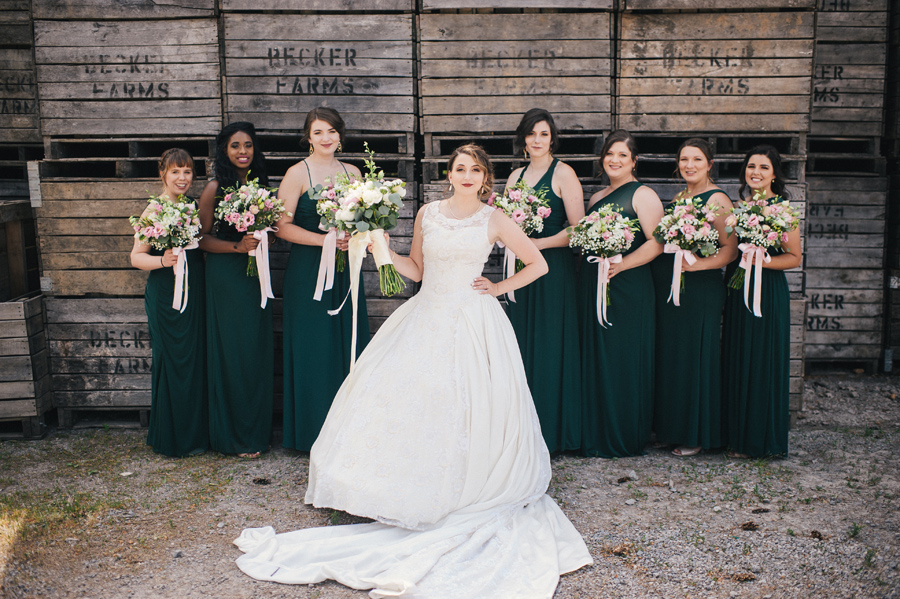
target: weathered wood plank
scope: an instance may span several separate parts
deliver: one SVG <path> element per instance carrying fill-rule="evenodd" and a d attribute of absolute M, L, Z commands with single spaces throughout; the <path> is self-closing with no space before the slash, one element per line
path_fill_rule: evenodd
<path fill-rule="evenodd" d="M 808 342 L 804 348 L 804 354 L 807 359 L 819 360 L 848 360 L 877 359 L 881 357 L 882 348 L 880 343 L 868 345 L 845 343 L 832 343 L 824 345 Z"/>
<path fill-rule="evenodd" d="M 33 0 L 33 14 L 35 19 L 99 20 L 139 18 L 143 19 L 164 18 L 209 17 L 214 15 L 214 0 L 131 0 L 124 2 L 117 0 Z"/>
<path fill-rule="evenodd" d="M 186 115 L 176 118 L 171 115 L 167 117 L 147 118 L 136 116 L 129 118 L 72 118 L 42 119 L 42 130 L 45 135 L 82 135 L 86 134 L 103 135 L 128 135 L 145 134 L 149 131 L 162 135 L 182 135 L 186 134 L 207 135 L 216 135 L 222 127 L 222 120 L 220 116 Z M 294 128 L 303 124 L 294 123 Z"/>
<path fill-rule="evenodd" d="M 119 252 L 128 253 L 133 246 L 134 239 L 133 235 L 123 236 L 53 236 L 39 238 L 39 246 L 42 254 L 53 253 L 96 252 Z"/>
<path fill-rule="evenodd" d="M 151 401 L 150 389 L 144 390 L 105 390 L 83 391 L 54 391 L 54 402 L 57 407 L 73 409 L 84 408 L 149 408 Z"/>
<path fill-rule="evenodd" d="M 730 61 L 702 58 L 676 59 L 670 60 L 659 58 L 636 60 L 622 60 L 620 66 L 620 78 L 639 77 L 652 77 L 664 80 L 687 77 L 693 78 L 702 77 L 737 78 L 756 79 L 753 83 L 764 84 L 769 80 L 765 77 L 781 77 L 806 78 L 812 76 L 812 58 L 768 58 Z M 735 94 L 739 93 L 736 85 Z"/>
<path fill-rule="evenodd" d="M 352 96 L 342 95 L 327 96 L 271 95 L 231 95 L 229 99 L 229 110 L 236 112 L 284 112 L 293 114 L 295 118 L 318 106 L 326 106 L 338 110 L 342 115 L 346 112 L 412 114 L 414 110 L 414 99 L 410 96 L 378 96 L 356 95 Z"/>
<path fill-rule="evenodd" d="M 596 40 L 609 39 L 610 17 L 609 13 L 582 13 L 578 14 L 564 13 L 538 13 L 534 14 L 423 14 L 419 16 L 420 39 L 423 43 L 429 41 L 472 41 L 483 42 L 488 39 L 496 41 L 518 41 L 523 39 L 523 32 L 528 32 L 527 37 L 535 41 L 542 40 Z"/>
<path fill-rule="evenodd" d="M 611 104 L 609 95 L 592 96 L 588 95 L 570 96 L 566 95 L 542 96 L 518 96 L 504 95 L 500 96 L 470 97 L 465 96 L 443 97 L 425 97 L 421 103 L 423 115 L 439 115 L 494 114 L 504 112 L 523 113 L 537 105 L 548 110 L 556 116 L 563 113 L 608 112 Z"/>
<path fill-rule="evenodd" d="M 808 114 L 786 115 L 743 115 L 738 119 L 728 115 L 703 115 L 699 118 L 696 114 L 636 115 L 619 114 L 617 127 L 640 131 L 681 132 L 707 131 L 734 132 L 754 131 L 759 132 L 804 131 L 809 128 L 809 118 Z"/>
<path fill-rule="evenodd" d="M 395 77 L 381 76 L 377 77 L 365 76 L 356 77 L 344 76 L 333 79 L 303 76 L 254 76 L 242 77 L 230 76 L 226 78 L 226 94 L 254 94 L 267 93 L 293 97 L 304 94 L 315 96 L 319 94 L 326 95 L 333 89 L 341 89 L 348 93 L 369 95 L 412 96 L 413 90 L 413 81 L 410 68 L 409 77 Z"/>
<path fill-rule="evenodd" d="M 592 95 L 606 95 L 610 93 L 611 82 L 609 77 L 528 77 L 514 78 L 505 76 L 496 78 L 467 77 L 438 79 L 425 78 L 420 81 L 420 94 L 423 98 L 433 96 L 447 96 L 458 95 L 463 96 L 530 95 L 577 94 Z"/>
<path fill-rule="evenodd" d="M 359 0 L 221 0 L 221 7 L 223 11 L 253 11 L 268 10 L 291 11 L 327 11 L 360 10 Z M 365 7 L 366 12 L 395 11 L 411 11 L 415 9 L 415 0 L 367 0 Z"/>
<path fill-rule="evenodd" d="M 0 321 L 11 320 L 25 320 L 33 317 L 42 312 L 42 298 L 39 296 L 23 300 L 16 300 L 4 302 L 0 302 Z"/>
<path fill-rule="evenodd" d="M 421 63 L 421 72 L 423 77 L 446 77 L 453 78 L 469 76 L 474 78 L 495 77 L 551 77 L 555 75 L 580 76 L 598 76 L 609 75 L 613 69 L 609 58 L 589 59 L 573 59 L 554 57 L 543 57 L 538 59 L 523 57 L 471 61 L 467 60 L 438 60 Z"/>
<path fill-rule="evenodd" d="M 76 118 L 85 120 L 98 118 L 119 119 L 134 118 L 138 119 L 205 117 L 218 114 L 220 107 L 219 100 L 201 99 L 197 100 L 175 100 L 167 102 L 157 101 L 112 101 L 100 102 L 78 101 L 46 101 L 41 104 L 41 116 L 46 119 L 65 119 Z M 186 123 L 181 123 L 182 128 L 190 125 Z M 145 127 L 141 131 L 153 130 Z"/>
<path fill-rule="evenodd" d="M 816 48 L 816 64 L 863 65 L 870 65 L 883 66 L 886 58 L 886 49 L 884 45 L 880 44 L 845 43 L 837 44 L 817 43 Z"/>
<path fill-rule="evenodd" d="M 593 10 L 609 10 L 613 8 L 612 0 L 423 0 L 423 10 L 474 8 L 478 9 L 493 8 L 541 8 L 562 9 L 567 8 Z"/>
<path fill-rule="evenodd" d="M 750 61 L 761 58 L 812 58 L 814 46 L 804 39 L 767 39 L 751 38 L 749 39 L 690 39 L 655 41 L 631 41 L 619 43 L 619 58 L 626 60 L 656 58 L 662 58 L 668 61 L 681 59 L 710 60 L 716 59 L 723 61 L 727 58 L 731 60 L 742 59 Z"/>
<path fill-rule="evenodd" d="M 345 89 L 346 84 L 341 81 L 346 78 L 370 78 L 374 73 L 381 77 L 411 77 L 413 72 L 413 63 L 412 59 L 375 58 L 365 61 L 353 62 L 346 65 L 310 64 L 288 61 L 269 61 L 259 58 L 226 58 L 225 70 L 228 76 L 252 77 L 265 76 L 286 78 L 299 77 L 299 82 L 291 79 L 281 81 L 282 85 L 269 93 L 288 93 L 292 90 L 300 90 L 296 93 L 317 94 L 316 89 L 322 90 L 333 87 L 336 91 Z M 305 81 L 306 78 L 320 78 L 315 89 L 311 82 Z M 337 85 L 332 81 L 321 81 L 325 79 L 337 79 Z M 259 87 L 262 92 L 270 87 Z"/>
<path fill-rule="evenodd" d="M 415 117 L 411 114 L 382 114 L 341 112 L 341 115 L 349 129 L 360 131 L 415 131 Z M 229 121 L 247 120 L 254 123 L 258 129 L 287 130 L 296 130 L 302 127 L 303 113 L 311 109 L 312 105 L 308 109 L 282 113 L 266 112 L 245 112 L 229 111 Z M 323 104 L 316 102 L 316 107 Z"/>
<path fill-rule="evenodd" d="M 491 47 L 476 47 L 469 41 L 453 41 L 423 42 L 420 46 L 420 59 L 424 61 L 429 60 L 440 60 L 463 59 L 469 61 L 503 61 L 514 57 L 526 60 L 539 61 L 546 57 L 589 58 L 609 58 L 611 54 L 611 44 L 594 41 L 586 44 L 584 40 L 505 40 L 501 44 Z"/>
<path fill-rule="evenodd" d="M 96 391 L 119 390 L 138 390 L 151 388 L 151 379 L 149 374 L 54 374 L 53 379 L 54 391 L 64 392 L 71 391 Z"/>
<path fill-rule="evenodd" d="M 879 122 L 873 122 L 831 121 L 813 121 L 810 126 L 809 131 L 810 135 L 838 137 L 849 136 L 866 136 L 875 137 L 883 135 L 884 131 L 883 123 Z"/>
<path fill-rule="evenodd" d="M 843 247 L 839 250 L 807 252 L 806 265 L 807 270 L 818 268 L 828 269 L 849 268 L 878 268 L 883 265 L 884 253 L 884 248 L 867 248 Z"/>
<path fill-rule="evenodd" d="M 69 82 L 41 84 L 41 100 L 86 100 L 98 98 L 122 99 L 135 98 L 155 98 L 168 100 L 185 99 L 199 99 L 220 98 L 220 84 L 218 80 L 202 81 L 173 81 L 160 84 L 150 83 L 146 85 L 141 82 L 136 83 L 126 80 L 94 82 Z M 132 110 L 137 109 L 132 103 Z"/>
<path fill-rule="evenodd" d="M 51 286 L 49 292 L 54 295 L 76 295 L 94 294 L 103 295 L 136 296 L 143 295 L 147 273 L 133 269 L 118 271 L 95 270 L 71 271 L 53 271 L 45 270 L 42 275 L 50 281 Z"/>
<path fill-rule="evenodd" d="M 689 34 L 689 40 L 706 40 L 762 39 L 785 40 L 813 39 L 814 35 L 814 21 L 815 15 L 811 12 L 779 12 L 775 13 L 695 13 L 673 14 L 623 14 L 621 24 L 621 40 L 665 40 L 684 41 Z"/>
<path fill-rule="evenodd" d="M 422 132 L 481 132 L 514 131 L 521 119 L 521 112 L 518 113 L 505 115 L 500 114 L 492 115 L 448 116 L 422 116 Z M 558 128 L 568 130 L 576 129 L 591 130 L 602 130 L 610 128 L 611 116 L 607 113 L 563 113 L 553 116 Z"/>
<path fill-rule="evenodd" d="M 232 40 L 319 40 L 328 42 L 327 47 L 334 48 L 337 41 L 350 41 L 403 40 L 411 39 L 410 34 L 412 30 L 412 15 L 355 14 L 352 18 L 353 25 L 349 27 L 347 17 L 343 15 L 311 14 L 294 15 L 284 14 L 255 14 L 251 15 L 237 14 L 224 14 L 225 42 Z"/>
<path fill-rule="evenodd" d="M 102 80 L 107 77 L 116 75 L 157 74 L 163 75 L 171 73 L 173 69 L 188 69 L 189 65 L 200 64 L 217 63 L 219 58 L 216 46 L 211 44 L 195 45 L 180 45 L 174 42 L 170 45 L 142 46 L 39 46 L 35 48 L 39 77 L 40 81 L 53 80 L 84 80 L 88 81 L 92 79 Z M 62 68 L 66 65 L 80 65 L 78 70 Z M 184 77 L 196 76 L 186 70 Z"/>
<path fill-rule="evenodd" d="M 806 288 L 817 289 L 827 288 L 832 289 L 863 289 L 876 290 L 883 289 L 884 281 L 884 275 L 881 269 L 811 269 L 806 272 Z"/>
<path fill-rule="evenodd" d="M 809 110 L 809 96 L 796 95 L 784 96 L 754 96 L 738 97 L 726 96 L 686 96 L 682 97 L 662 96 L 619 97 L 618 102 L 618 111 L 623 114 L 638 113 L 693 113 L 704 116 L 710 113 L 744 114 L 773 113 L 803 113 Z"/>
<path fill-rule="evenodd" d="M 47 322 L 52 324 L 69 323 L 146 323 L 147 319 L 143 299 L 118 298 L 114 299 L 93 298 L 81 299 L 74 299 L 46 298 Z M 55 338 L 52 329 L 50 338 Z"/>
<path fill-rule="evenodd" d="M 881 343 L 882 335 L 881 331 L 843 331 L 839 330 L 833 331 L 811 331 L 807 330 L 805 341 L 808 345 L 830 344 L 845 345 L 878 345 Z"/>
<path fill-rule="evenodd" d="M 26 418 L 38 415 L 37 404 L 37 399 L 20 399 L 16 400 L 8 400 L 0 402 L 0 420 L 9 420 L 22 418 Z"/>
<path fill-rule="evenodd" d="M 35 47 L 51 47 L 56 46 L 93 48 L 99 51 L 98 56 L 103 56 L 102 49 L 106 46 L 117 46 L 134 48 L 136 54 L 153 56 L 156 48 L 169 45 L 178 46 L 186 46 L 208 44 L 215 46 L 218 40 L 218 29 L 215 19 L 184 19 L 182 20 L 150 20 L 105 22 L 91 21 L 53 21 L 35 20 L 34 25 Z M 102 64 L 113 61 L 103 61 L 98 58 L 95 62 Z"/>
<path fill-rule="evenodd" d="M 697 10 L 710 10 L 743 9 L 748 7 L 747 3 L 742 0 L 625 0 L 625 10 L 663 10 L 667 9 L 678 10 L 692 9 Z M 783 8 L 794 9 L 803 9 L 814 8 L 818 0 L 758 0 L 751 5 L 755 9 Z"/>

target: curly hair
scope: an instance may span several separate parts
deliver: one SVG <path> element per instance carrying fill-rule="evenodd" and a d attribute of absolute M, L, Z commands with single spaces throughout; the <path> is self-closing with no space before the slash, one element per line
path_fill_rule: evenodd
<path fill-rule="evenodd" d="M 265 186 L 269 185 L 264 156 L 262 151 L 258 144 L 254 125 L 250 122 L 238 121 L 225 126 L 216 138 L 216 150 L 214 166 L 215 170 L 215 178 L 220 187 L 230 187 L 241 182 L 236 167 L 228 158 L 227 149 L 232 136 L 239 132 L 244 132 L 250 137 L 253 147 L 253 156 L 250 166 L 250 171 L 252 178 L 259 178 L 260 185 Z"/>
<path fill-rule="evenodd" d="M 494 176 L 493 167 L 489 156 L 481 146 L 473 143 L 469 143 L 456 148 L 451 155 L 448 161 L 448 175 L 452 170 L 456 159 L 462 154 L 470 156 L 475 162 L 485 170 L 485 178 L 479 193 L 481 195 L 489 194 L 493 188 Z"/>

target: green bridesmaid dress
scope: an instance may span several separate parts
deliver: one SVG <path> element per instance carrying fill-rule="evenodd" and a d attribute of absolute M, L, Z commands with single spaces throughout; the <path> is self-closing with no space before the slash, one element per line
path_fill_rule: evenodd
<path fill-rule="evenodd" d="M 206 261 L 208 382 L 210 402 L 210 448 L 224 454 L 253 453 L 268 450 L 272 427 L 274 338 L 271 299 L 264 310 L 260 306 L 261 297 L 258 276 L 247 276 L 248 255 L 243 253 L 207 253 Z M 217 237 L 237 243 L 244 235 L 224 223 L 216 222 Z"/>
<path fill-rule="evenodd" d="M 581 444 L 581 383 L 579 337 L 576 299 L 577 291 L 577 280 L 575 259 L 569 246 L 541 250 L 549 268 L 549 273 L 515 292 L 515 301 L 508 304 L 507 313 L 515 331 L 544 439 L 551 453 L 579 449 Z M 543 232 L 530 234 L 534 238 L 553 236 L 564 228 L 566 221 L 565 205 L 561 197 L 554 193 L 551 183 L 558 159 L 554 159 L 549 169 L 535 186 L 536 190 L 546 189 L 551 213 L 544 221 Z"/>
<path fill-rule="evenodd" d="M 150 271 L 145 290 L 145 302 L 152 348 L 151 405 L 147 442 L 155 452 L 172 457 L 179 457 L 203 453 L 209 447 L 207 382 L 204 262 L 200 250 L 187 250 L 187 269 L 188 302 L 184 312 L 172 308 L 175 279 L 173 268 L 163 268 Z M 150 255 L 161 256 L 163 252 L 150 249 Z"/>
<path fill-rule="evenodd" d="M 582 451 L 585 455 L 609 458 L 641 455 L 650 438 L 654 387 L 655 297 L 649 264 L 620 272 L 610 280 L 606 329 L 599 323 L 596 311 L 598 266 L 588 262 L 586 256 L 582 259 L 578 305 L 581 327 L 583 406 Z M 625 217 L 638 218 L 632 204 L 633 195 L 643 184 L 631 182 L 620 187 L 589 209 L 588 214 L 609 203 L 618 206 Z M 640 247 L 647 240 L 642 231 L 638 230 L 628 253 Z"/>
<path fill-rule="evenodd" d="M 790 333 L 789 293 L 785 272 L 763 268 L 762 272 L 761 317 L 757 317 L 744 305 L 743 289 L 729 289 L 725 307 L 722 346 L 722 370 L 727 442 L 732 451 L 756 458 L 788 454 L 789 405 L 789 367 Z M 726 282 L 730 279 L 737 266 L 737 260 L 726 269 Z M 754 279 L 751 271 L 744 275 L 751 278 L 751 303 Z"/>
<path fill-rule="evenodd" d="M 657 321 L 655 386 L 653 428 L 658 442 L 707 449 L 721 447 L 724 443 L 722 433 L 721 356 L 721 321 L 726 292 L 721 269 L 682 273 L 683 287 L 680 297 L 680 307 L 668 300 L 671 286 L 674 258 L 673 254 L 663 254 L 650 263 L 656 290 L 656 317 Z M 710 197 L 722 190 L 714 189 L 697 196 L 703 207 Z"/>
<path fill-rule="evenodd" d="M 337 392 L 349 372 L 352 328 L 352 306 L 349 298 L 339 314 L 331 317 L 327 311 L 338 308 L 350 289 L 349 261 L 345 260 L 345 271 L 336 273 L 333 288 L 323 292 L 321 302 L 313 299 L 322 251 L 322 247 L 292 244 L 284 282 L 284 365 L 283 446 L 308 452 L 317 437 Z M 307 230 L 322 233 L 318 226 L 321 219 L 315 209 L 315 202 L 306 191 L 299 199 L 293 223 Z M 358 299 L 357 358 L 368 342 L 370 336 L 364 289 L 361 284 Z"/>

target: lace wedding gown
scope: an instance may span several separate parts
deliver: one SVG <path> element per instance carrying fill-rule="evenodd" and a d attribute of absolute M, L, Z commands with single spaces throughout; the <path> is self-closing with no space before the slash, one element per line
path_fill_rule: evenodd
<path fill-rule="evenodd" d="M 371 341 L 336 396 L 324 426 L 311 451 L 307 503 L 372 518 L 375 523 L 307 529 L 277 535 L 271 527 L 245 530 L 235 542 L 244 553 L 236 562 L 245 573 L 257 579 L 302 585 L 332 579 L 355 589 L 371 589 L 371 598 L 400 596 L 421 599 L 551 598 L 561 575 L 593 562 L 580 535 L 546 492 L 551 476 L 550 462 L 526 379 L 514 332 L 497 299 L 473 290 L 470 282 L 481 273 L 492 247 L 486 231 L 493 209 L 486 206 L 465 220 L 444 218 L 437 202 L 428 205 L 422 222 L 424 271 L 421 291 L 393 313 Z"/>

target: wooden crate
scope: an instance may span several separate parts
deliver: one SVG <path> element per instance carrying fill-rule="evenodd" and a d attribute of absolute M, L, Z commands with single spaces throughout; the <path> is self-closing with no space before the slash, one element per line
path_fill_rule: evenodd
<path fill-rule="evenodd" d="M 888 13 L 888 0 L 820 0 L 817 6 L 816 49 L 811 134 L 826 136 L 862 136 L 881 137 L 883 128 L 883 111 Z"/>
<path fill-rule="evenodd" d="M 807 323 L 805 356 L 807 360 L 877 362 L 882 352 L 884 289 L 884 245 L 887 180 L 882 177 L 823 177 L 809 177 L 810 199 L 807 233 L 806 296 L 810 306 Z"/>
<path fill-rule="evenodd" d="M 216 134 L 222 125 L 217 21 L 213 19 L 141 20 L 130 21 L 35 21 L 35 48 L 42 131 L 45 136 L 132 135 L 171 135 Z"/>
<path fill-rule="evenodd" d="M 624 0 L 624 10 L 629 11 L 652 10 L 693 10 L 714 11 L 734 9 L 746 9 L 751 6 L 754 10 L 767 9 L 813 9 L 820 0 L 758 0 L 749 5 L 745 0 Z"/>
<path fill-rule="evenodd" d="M 806 132 L 809 126 L 809 96 L 811 91 L 814 12 L 773 12 L 769 13 L 704 13 L 660 14 L 626 13 L 621 16 L 615 126 L 639 132 Z"/>
<path fill-rule="evenodd" d="M 214 17 L 215 0 L 181 0 L 175 1 L 143 0 L 129 0 L 125 2 L 118 0 L 32 0 L 34 19 L 75 20 L 89 20 L 152 19 L 202 17 Z"/>
<path fill-rule="evenodd" d="M 114 298 L 108 299 L 48 298 L 46 302 L 47 316 L 47 332 L 55 405 L 59 412 L 59 421 L 62 426 L 71 426 L 73 411 L 89 409 L 105 409 L 148 410 L 150 405 L 151 345 L 143 299 Z"/>
<path fill-rule="evenodd" d="M 402 12 L 415 11 L 415 0 L 367 0 L 363 4 L 357 0 L 220 0 L 221 10 L 227 12 L 252 12 L 264 10 L 320 12 L 321 11 L 363 11 L 367 13 L 400 11 Z"/>
<path fill-rule="evenodd" d="M 493 9 L 511 10 L 522 9 L 571 9 L 594 10 L 611 10 L 613 6 L 613 0 L 422 0 L 422 10 L 443 10 L 476 9 L 480 12 L 487 12 Z"/>
<path fill-rule="evenodd" d="M 38 438 L 44 435 L 43 415 L 52 407 L 49 354 L 45 332 L 42 298 L 38 293 L 0 303 L 0 421 L 18 421 L 21 425 L 21 433 L 15 431 L 11 435 L 28 438 Z M 0 437 L 9 436 L 5 428 Z"/>
<path fill-rule="evenodd" d="M 259 14 L 225 13 L 224 32 L 226 121 L 249 120 L 259 129 L 298 131 L 303 126 L 305 114 L 314 107 L 327 106 L 338 110 L 351 130 L 414 132 L 413 19 L 411 15 L 366 14 L 353 16 L 353 27 L 347 27 L 347 16 L 312 14 Z"/>
<path fill-rule="evenodd" d="M 40 142 L 41 138 L 38 109 L 34 59 L 32 50 L 33 40 L 30 4 L 29 0 L 9 0 L 0 4 L 0 142 L 22 143 L 31 142 Z"/>
<path fill-rule="evenodd" d="M 610 36 L 611 15 L 605 12 L 493 14 L 421 14 L 419 18 L 420 94 L 421 132 L 427 133 L 465 132 L 513 132 L 525 111 L 541 106 L 552 113 L 561 131 L 597 131 L 609 129 L 611 123 L 610 98 L 612 62 Z"/>

